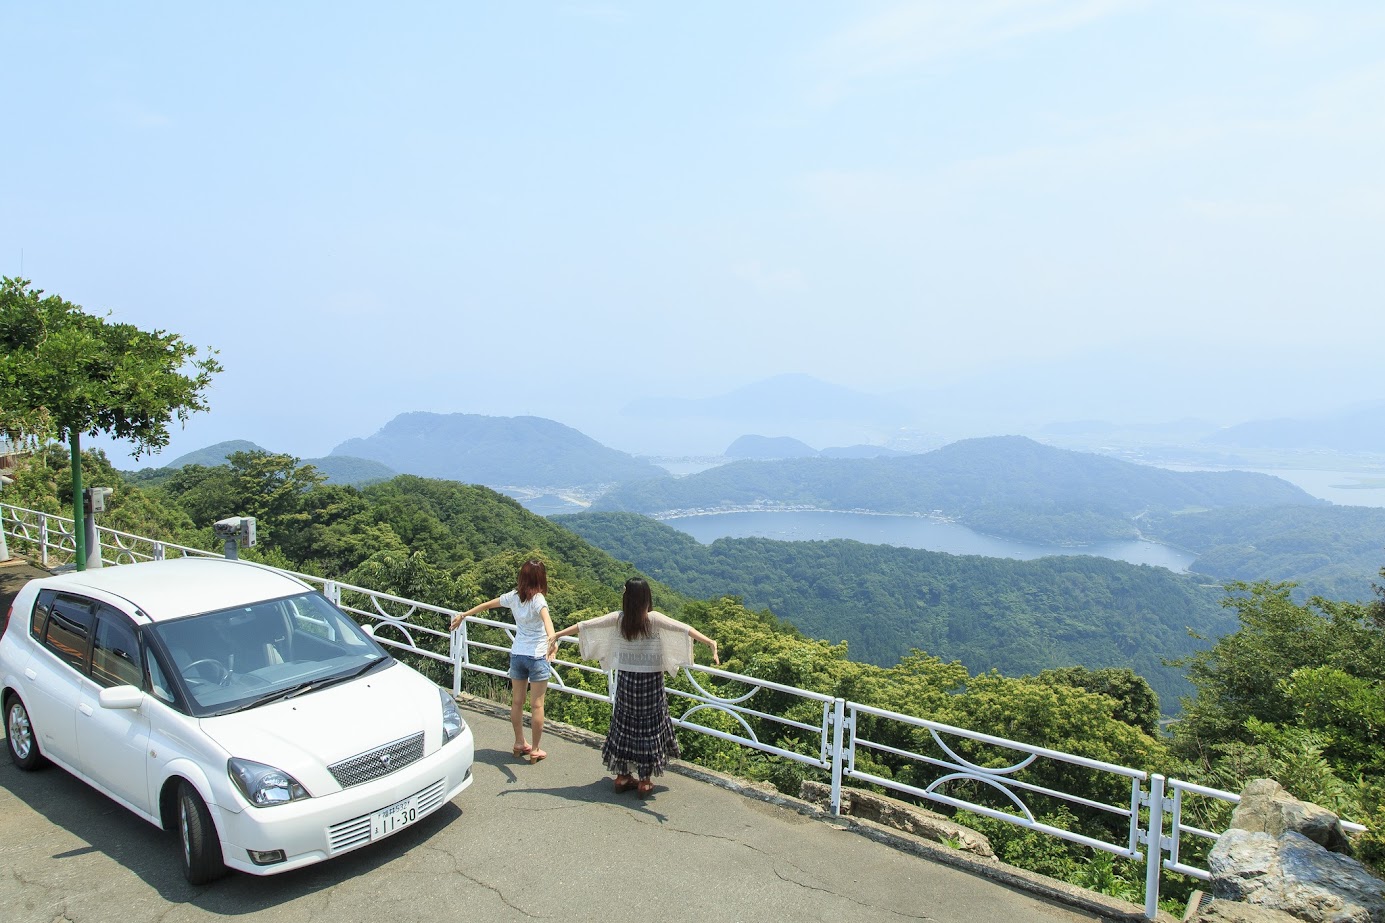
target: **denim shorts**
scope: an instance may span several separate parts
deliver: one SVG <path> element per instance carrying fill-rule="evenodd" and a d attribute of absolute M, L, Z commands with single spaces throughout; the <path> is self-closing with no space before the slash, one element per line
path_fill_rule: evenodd
<path fill-rule="evenodd" d="M 535 657 L 512 653 L 510 657 L 508 674 L 511 679 L 526 680 L 531 683 L 548 681 L 552 674 L 552 669 L 547 659 L 543 657 Z"/>

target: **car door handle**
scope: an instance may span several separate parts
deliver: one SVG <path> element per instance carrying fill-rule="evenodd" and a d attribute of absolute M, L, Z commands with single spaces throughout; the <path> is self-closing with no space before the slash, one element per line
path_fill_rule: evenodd
<path fill-rule="evenodd" d="M 37 678 L 37 673 L 33 669 L 27 668 L 24 670 L 24 674 L 27 679 L 34 682 Z"/>
<path fill-rule="evenodd" d="M 89 717 L 93 715 L 94 711 L 90 705 L 86 703 L 81 703 L 78 707 L 83 714 Z"/>

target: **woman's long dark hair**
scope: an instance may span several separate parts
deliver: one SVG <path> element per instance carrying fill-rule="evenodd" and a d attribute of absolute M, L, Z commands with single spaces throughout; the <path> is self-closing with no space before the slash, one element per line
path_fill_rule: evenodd
<path fill-rule="evenodd" d="M 647 637 L 652 633 L 648 615 L 652 608 L 652 593 L 648 583 L 642 578 L 634 577 L 626 580 L 622 601 L 622 613 L 619 622 L 620 633 L 627 641 L 642 637 Z"/>
<path fill-rule="evenodd" d="M 546 578 L 546 570 L 544 564 L 535 558 L 525 562 L 520 569 L 517 581 L 517 591 L 521 602 L 526 602 L 535 595 L 539 593 L 546 594 L 548 590 Z"/>

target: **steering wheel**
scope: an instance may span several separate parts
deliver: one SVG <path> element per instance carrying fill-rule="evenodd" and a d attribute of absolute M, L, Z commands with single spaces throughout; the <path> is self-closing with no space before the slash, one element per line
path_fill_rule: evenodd
<path fill-rule="evenodd" d="M 192 671 L 202 672 L 200 668 L 208 665 L 215 668 L 215 677 L 209 680 L 219 685 L 226 683 L 230 676 L 230 671 L 215 658 L 203 658 L 189 663 L 183 670 L 185 677 Z"/>

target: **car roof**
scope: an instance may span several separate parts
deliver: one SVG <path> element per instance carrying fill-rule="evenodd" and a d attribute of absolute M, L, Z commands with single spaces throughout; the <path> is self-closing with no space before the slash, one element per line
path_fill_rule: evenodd
<path fill-rule="evenodd" d="M 99 591 L 122 598 L 156 622 L 302 593 L 313 588 L 287 574 L 256 564 L 217 558 L 186 557 L 175 559 L 106 566 L 68 573 L 36 581 L 46 588 L 79 592 L 86 590 Z"/>

